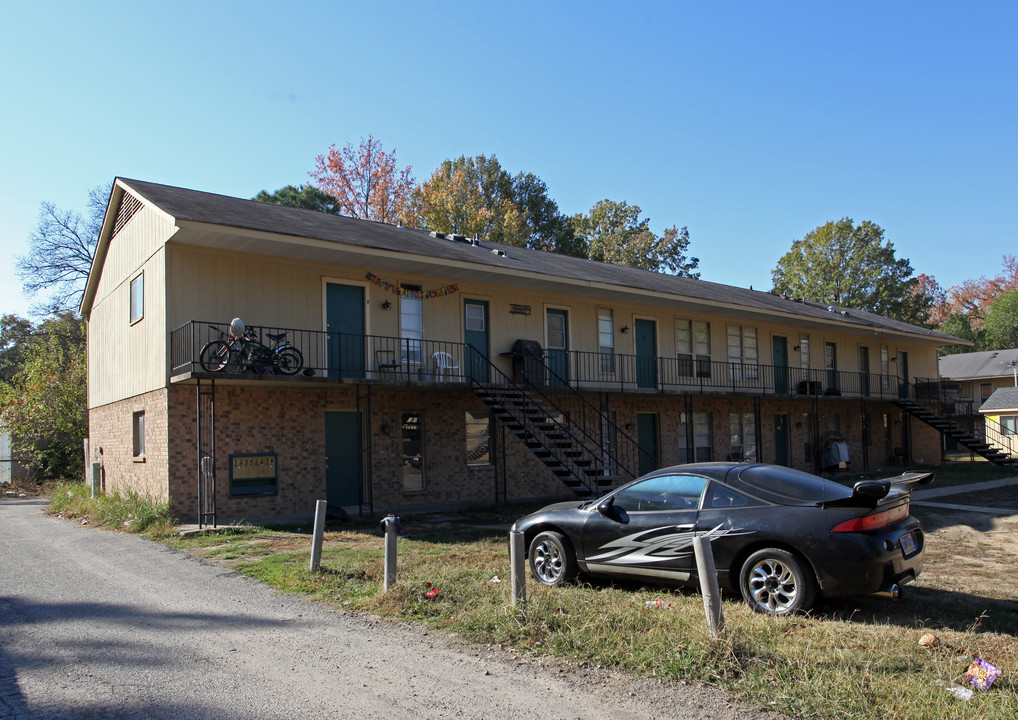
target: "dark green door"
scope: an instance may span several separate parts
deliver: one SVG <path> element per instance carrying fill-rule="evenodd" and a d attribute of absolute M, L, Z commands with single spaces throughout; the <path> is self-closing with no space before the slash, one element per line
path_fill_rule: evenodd
<path fill-rule="evenodd" d="M 636 384 L 638 388 L 657 388 L 657 360 L 656 337 L 656 321 L 645 319 L 637 319 L 634 321 L 636 358 Z"/>
<path fill-rule="evenodd" d="M 654 413 L 637 413 L 637 442 L 640 446 L 639 469 L 640 476 L 659 468 L 659 463 L 658 459 L 659 453 L 658 415 Z"/>
<path fill-rule="evenodd" d="M 859 353 L 860 387 L 861 394 L 865 397 L 870 396 L 870 374 L 869 351 L 867 346 L 859 346 Z"/>
<path fill-rule="evenodd" d="M 772 340 L 773 350 L 774 379 L 775 393 L 780 395 L 784 395 L 788 394 L 789 381 L 788 378 L 788 360 L 787 339 L 782 336 L 773 336 Z"/>
<path fill-rule="evenodd" d="M 790 466 L 790 456 L 789 416 L 785 414 L 774 415 L 775 451 L 775 463 L 779 465 Z"/>
<path fill-rule="evenodd" d="M 489 349 L 488 320 L 488 301 L 464 299 L 464 342 L 468 347 L 466 353 L 466 360 L 469 376 L 476 382 L 489 382 L 489 367 L 488 363 Z"/>
<path fill-rule="evenodd" d="M 364 291 L 363 287 L 330 283 L 326 285 L 326 326 L 328 342 L 327 359 L 329 375 L 347 378 L 364 378 Z"/>
<path fill-rule="evenodd" d="M 327 411 L 325 416 L 326 479 L 327 501 L 330 508 L 361 505 L 363 497 L 362 485 L 360 413 L 353 411 Z"/>
<path fill-rule="evenodd" d="M 569 378 L 568 355 L 568 314 L 566 310 L 548 308 L 546 312 L 546 327 L 547 345 L 546 354 L 549 371 L 548 385 L 559 385 L 568 384 Z"/>
<path fill-rule="evenodd" d="M 907 352 L 903 351 L 899 351 L 897 357 L 898 361 L 899 383 L 899 397 L 903 399 L 909 398 L 909 373 Z"/>

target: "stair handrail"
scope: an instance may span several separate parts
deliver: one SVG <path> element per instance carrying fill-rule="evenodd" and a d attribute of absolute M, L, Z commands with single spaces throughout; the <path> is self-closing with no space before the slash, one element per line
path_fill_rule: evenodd
<path fill-rule="evenodd" d="M 635 473 L 613 452 L 587 431 L 585 427 L 571 422 L 567 424 L 559 421 L 545 406 L 543 409 L 546 419 L 573 440 L 600 465 L 605 466 L 605 454 L 613 466 L 630 478 L 636 477 Z M 500 379 L 498 383 L 478 381 L 471 372 L 470 377 L 472 386 L 484 388 L 490 386 L 505 387 L 519 391 L 525 397 L 537 396 L 556 413 L 564 418 L 571 417 L 542 387 L 532 382 L 525 376 L 521 378 L 522 382 L 513 379 L 496 366 L 473 346 L 468 344 L 469 350 L 484 358 L 488 365 L 489 373 Z M 593 488 L 573 460 L 555 448 L 549 447 L 543 440 L 539 433 L 530 433 L 543 449 L 555 457 L 586 490 L 596 497 L 600 493 L 595 483 Z M 572 388 L 570 388 L 575 395 L 611 426 L 617 427 L 614 423 Z M 532 425 L 525 416 L 521 418 L 515 413 L 511 413 L 514 418 L 528 428 Z M 580 432 L 583 436 L 578 436 L 571 426 Z M 535 401 L 529 400 L 532 404 L 537 405 Z"/>

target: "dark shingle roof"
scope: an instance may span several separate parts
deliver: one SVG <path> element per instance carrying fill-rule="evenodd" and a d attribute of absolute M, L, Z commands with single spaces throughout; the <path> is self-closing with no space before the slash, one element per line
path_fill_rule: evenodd
<path fill-rule="evenodd" d="M 1018 387 L 1009 387 L 1007 388 L 998 388 L 979 408 L 980 412 L 984 412 L 999 410 L 1014 410 L 1018 409 Z"/>
<path fill-rule="evenodd" d="M 141 181 L 120 179 L 129 188 L 176 219 L 234 227 L 456 261 L 636 289 L 752 309 L 787 314 L 827 322 L 834 320 L 847 326 L 866 327 L 919 336 L 954 344 L 957 338 L 864 311 L 784 298 L 775 294 L 544 252 L 483 241 L 480 248 L 432 237 L 428 232 L 379 223 Z M 492 249 L 505 250 L 506 258 L 493 254 Z"/>
<path fill-rule="evenodd" d="M 1012 375 L 1014 367 L 1018 367 L 1018 349 L 1008 349 L 1004 350 L 953 354 L 939 357 L 939 376 L 955 380 L 986 378 L 994 378 Z"/>

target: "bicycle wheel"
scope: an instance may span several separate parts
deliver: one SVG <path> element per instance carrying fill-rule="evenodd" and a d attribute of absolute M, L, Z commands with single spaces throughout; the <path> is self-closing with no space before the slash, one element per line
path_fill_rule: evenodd
<path fill-rule="evenodd" d="M 232 351 L 228 343 L 220 340 L 216 340 L 208 343 L 203 347 L 200 353 L 199 360 L 201 367 L 208 372 L 223 372 L 231 363 L 231 357 Z"/>
<path fill-rule="evenodd" d="M 297 373 L 303 368 L 303 357 L 299 350 L 291 346 L 287 346 L 278 350 L 275 354 L 275 364 L 277 369 L 281 374 L 288 375 L 292 375 Z"/>

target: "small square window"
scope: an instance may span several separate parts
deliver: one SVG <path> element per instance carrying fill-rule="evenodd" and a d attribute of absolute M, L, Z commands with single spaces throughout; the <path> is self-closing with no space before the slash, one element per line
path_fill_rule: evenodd
<path fill-rule="evenodd" d="M 133 324 L 141 320 L 144 315 L 144 274 L 142 273 L 133 279 L 130 284 L 130 323 Z"/>
<path fill-rule="evenodd" d="M 133 413 L 132 424 L 132 452 L 133 458 L 137 460 L 145 457 L 145 411 L 138 411 Z"/>

